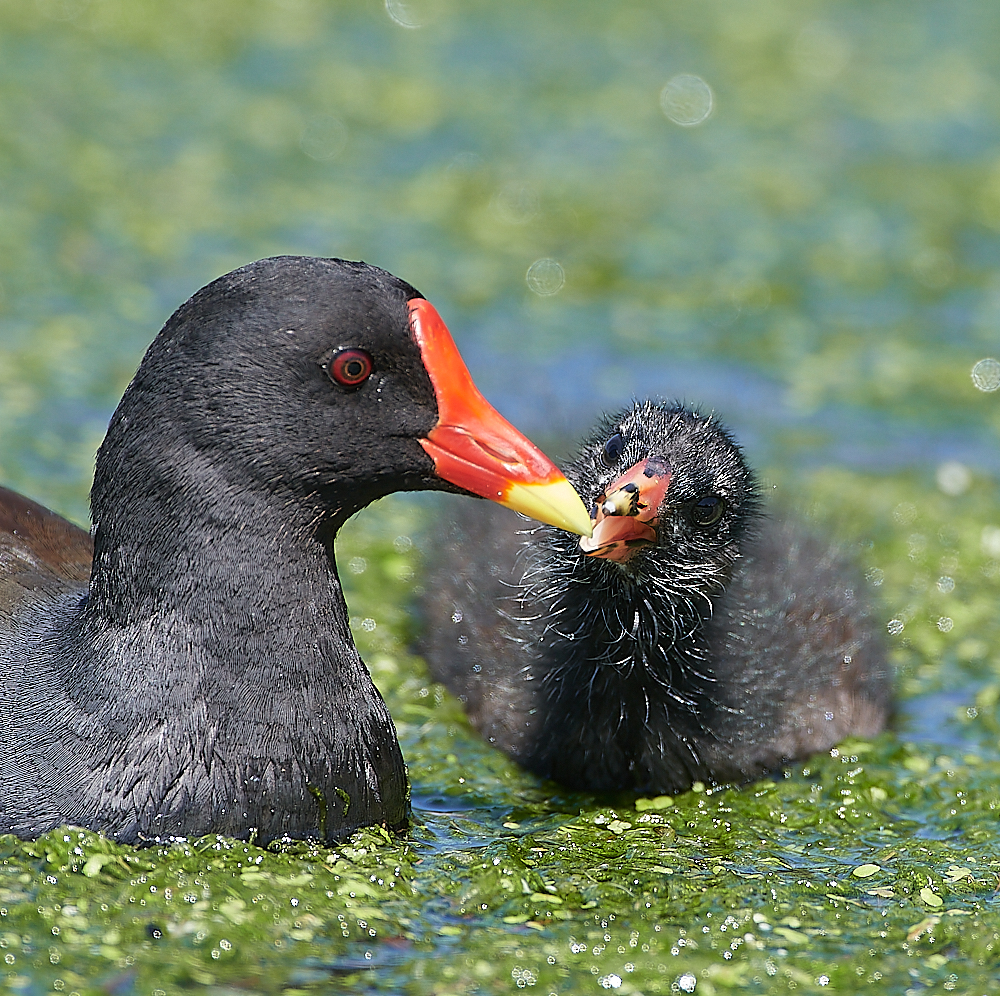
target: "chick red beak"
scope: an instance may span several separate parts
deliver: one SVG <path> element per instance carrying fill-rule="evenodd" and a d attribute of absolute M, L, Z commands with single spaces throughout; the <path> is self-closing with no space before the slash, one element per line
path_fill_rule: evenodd
<path fill-rule="evenodd" d="M 487 402 L 475 385 L 448 330 L 435 308 L 423 298 L 409 301 L 412 332 L 435 391 L 439 415 L 438 423 L 420 443 L 433 460 L 438 476 L 473 493 L 492 500 L 538 520 L 589 537 L 592 523 L 578 494 L 551 461 Z"/>
<path fill-rule="evenodd" d="M 587 555 L 621 562 L 626 560 L 639 548 L 653 544 L 657 541 L 658 512 L 667 492 L 671 477 L 670 466 L 663 462 L 650 458 L 636 464 L 609 485 L 596 501 L 592 516 L 593 529 L 592 538 L 582 537 L 580 541 L 581 550 Z"/>

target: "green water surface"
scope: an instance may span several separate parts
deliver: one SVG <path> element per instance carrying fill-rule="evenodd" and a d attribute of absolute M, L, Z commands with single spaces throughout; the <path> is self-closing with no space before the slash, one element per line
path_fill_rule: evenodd
<path fill-rule="evenodd" d="M 1000 992 L 1000 500 L 1000 397 L 980 361 L 1000 356 L 1000 8 L 989 2 L 783 0 L 338 2 L 318 0 L 0 0 L 0 479 L 85 524 L 93 455 L 114 405 L 153 335 L 178 302 L 218 274 L 257 257 L 287 252 L 362 258 L 401 274 L 437 304 L 491 399 L 544 439 L 582 431 L 593 410 L 625 403 L 633 391 L 669 391 L 719 408 L 779 496 L 856 551 L 888 629 L 901 701 L 895 729 L 872 742 L 852 742 L 749 787 L 697 788 L 675 798 L 600 800 L 536 781 L 482 744 L 411 652 L 426 522 L 450 506 L 398 498 L 383 501 L 345 529 L 338 552 L 357 640 L 396 720 L 413 787 L 414 828 L 402 839 L 367 830 L 334 850 L 299 844 L 269 850 L 216 838 L 136 851 L 68 827 L 31 844 L 0 838 L 0 986 L 21 993 L 336 992 L 421 993 L 939 992 Z"/>

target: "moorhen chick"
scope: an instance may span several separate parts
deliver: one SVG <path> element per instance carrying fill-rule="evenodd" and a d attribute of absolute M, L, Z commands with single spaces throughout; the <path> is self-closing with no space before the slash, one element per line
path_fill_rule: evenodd
<path fill-rule="evenodd" d="M 93 537 L 33 502 L 5 489 L 0 495 L 0 829 L 27 839 L 66 822 L 101 831 L 125 842 L 217 832 L 266 842 L 283 835 L 334 839 L 365 825 L 400 826 L 408 816 L 408 785 L 393 723 L 353 643 L 334 559 L 334 535 L 349 516 L 380 496 L 399 490 L 442 489 L 483 495 L 566 528 L 590 532 L 588 513 L 564 478 L 540 452 L 494 411 L 476 389 L 440 316 L 412 286 L 373 266 L 334 259 L 279 257 L 251 264 L 213 281 L 177 310 L 151 345 L 113 417 L 97 458 L 92 494 Z"/>
<path fill-rule="evenodd" d="M 428 625 L 421 649 L 434 676 L 462 700 L 474 728 L 528 770 L 577 790 L 677 793 L 696 782 L 744 782 L 853 735 L 872 736 L 882 728 L 890 708 L 890 675 L 877 624 L 864 598 L 860 580 L 841 554 L 794 522 L 764 516 L 760 491 L 739 447 L 717 420 L 679 406 L 646 401 L 602 421 L 566 474 L 592 507 L 593 537 L 580 539 L 547 526 L 528 531 L 511 516 L 472 507 L 460 513 L 424 586 L 423 608 Z"/>

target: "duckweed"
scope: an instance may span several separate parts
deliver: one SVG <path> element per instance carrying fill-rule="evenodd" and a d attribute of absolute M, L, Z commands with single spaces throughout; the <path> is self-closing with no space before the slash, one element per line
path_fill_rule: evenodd
<path fill-rule="evenodd" d="M 352 614 L 378 622 L 355 633 L 397 720 L 413 783 L 414 826 L 406 836 L 367 830 L 334 849 L 292 841 L 267 848 L 215 837 L 136 850 L 69 827 L 27 844 L 5 837 L 0 875 L 0 940 L 10 988 L 154 992 L 202 986 L 426 992 L 588 991 L 671 992 L 690 983 L 696 992 L 853 990 L 876 983 L 893 991 L 919 986 L 990 987 L 1000 964 L 1000 918 L 995 899 L 1000 873 L 1000 753 L 993 712 L 940 720 L 955 725 L 952 743 L 912 719 L 872 742 L 855 741 L 747 787 L 698 785 L 680 797 L 602 799 L 569 793 L 525 775 L 474 737 L 453 700 L 428 681 L 421 662 L 406 651 L 414 630 L 407 606 L 420 577 L 421 529 L 432 509 L 397 499 L 384 501 L 357 519 L 340 542 L 340 561 L 364 555 L 367 570 L 348 576 Z M 909 524 L 882 534 L 867 554 L 891 565 L 909 547 Z M 855 477 L 836 494 L 871 495 L 887 483 Z M 897 648 L 904 669 L 924 653 L 918 643 Z M 918 666 L 908 680 L 916 694 L 934 687 Z M 818 497 L 830 486 L 825 472 L 812 481 Z M 979 665 L 978 679 L 997 680 L 992 667 Z M 963 637 L 933 651 L 948 658 Z M 954 657 L 971 682 L 977 667 Z M 928 529 L 936 498 L 924 495 Z M 916 601 L 914 618 L 926 617 L 929 605 Z M 903 587 L 886 579 L 889 595 Z"/>
<path fill-rule="evenodd" d="M 893 729 L 873 742 L 850 742 L 747 787 L 698 785 L 682 796 L 594 798 L 535 781 L 481 742 L 411 651 L 429 502 L 387 499 L 348 527 L 338 550 L 356 638 L 398 725 L 413 787 L 413 829 L 401 838 L 370 829 L 333 848 L 209 838 L 132 850 L 72 827 L 31 842 L 0 838 L 0 986 L 11 992 L 161 996 L 181 992 L 581 993 L 998 992 L 1000 973 L 1000 505 L 997 494 L 1000 179 L 996 103 L 1000 23 L 990 3 L 681 0 L 656 3 L 287 0 L 37 0 L 0 7 L 0 479 L 84 522 L 93 454 L 116 402 L 154 331 L 181 300 L 211 278 L 252 258 L 284 251 L 368 259 L 412 281 L 445 313 L 480 385 L 511 419 L 538 436 L 578 435 L 598 407 L 619 406 L 632 392 L 676 394 L 720 408 L 781 500 L 852 545 L 883 615 L 901 700 Z"/>

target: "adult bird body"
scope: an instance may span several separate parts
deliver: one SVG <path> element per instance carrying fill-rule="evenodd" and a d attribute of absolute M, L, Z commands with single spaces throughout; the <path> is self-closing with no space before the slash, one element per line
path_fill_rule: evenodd
<path fill-rule="evenodd" d="M 479 398 L 436 311 L 409 284 L 366 264 L 283 256 L 249 265 L 206 286 L 176 312 L 154 341 L 116 411 L 98 455 L 92 495 L 93 559 L 88 535 L 11 491 L 0 494 L 0 829 L 29 838 L 65 822 L 105 831 L 123 841 L 218 832 L 267 840 L 284 835 L 333 838 L 367 824 L 402 825 L 409 809 L 406 774 L 390 716 L 354 646 L 333 556 L 334 535 L 347 518 L 376 498 L 398 490 L 439 489 L 474 492 L 580 531 L 589 530 L 586 512 L 555 467 L 483 401 L 473 412 L 451 401 L 456 391 Z"/>
<path fill-rule="evenodd" d="M 678 406 L 646 402 L 604 420 L 566 472 L 592 508 L 593 537 L 580 539 L 546 527 L 531 530 L 487 509 L 458 511 L 458 522 L 425 583 L 426 634 L 423 647 L 433 676 L 462 698 L 474 727 L 527 769 L 576 789 L 670 793 L 687 789 L 695 782 L 747 781 L 853 734 L 867 736 L 880 731 L 890 709 L 890 679 L 882 644 L 859 578 L 840 552 L 795 522 L 764 516 L 758 487 L 738 447 L 717 421 Z"/>

